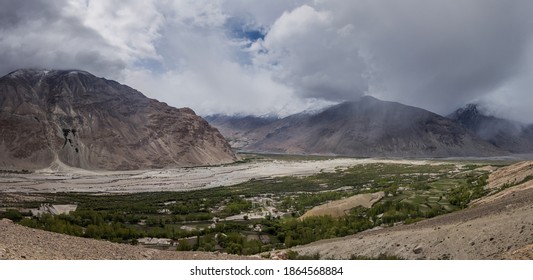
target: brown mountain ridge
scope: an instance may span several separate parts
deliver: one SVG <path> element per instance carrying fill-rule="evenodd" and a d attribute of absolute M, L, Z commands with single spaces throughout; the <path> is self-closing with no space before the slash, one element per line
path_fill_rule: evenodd
<path fill-rule="evenodd" d="M 154 99 L 149 99 L 138 91 L 114 81 L 96 77 L 88 72 L 76 70 L 39 70 L 25 69 L 12 72 L 0 79 L 0 169 L 16 170 L 45 168 L 54 163 L 61 162 L 73 167 L 88 169 L 121 170 L 151 168 L 159 168 L 173 166 L 189 166 L 227 163 L 235 160 L 235 156 L 223 136 L 189 108 L 176 109 Z"/>
<path fill-rule="evenodd" d="M 384 101 L 368 96 L 364 96 L 358 100 L 343 103 L 329 107 L 318 113 L 302 113 L 289 116 L 278 120 L 274 119 L 267 121 L 262 126 L 260 121 L 254 121 L 255 127 L 240 126 L 238 120 L 229 120 L 220 116 L 214 116 L 206 118 L 216 127 L 233 143 L 239 143 L 242 150 L 265 152 L 297 154 L 319 154 L 367 157 L 449 157 L 494 156 L 508 153 L 485 141 L 461 125 L 449 119 L 423 109 L 392 102 Z"/>

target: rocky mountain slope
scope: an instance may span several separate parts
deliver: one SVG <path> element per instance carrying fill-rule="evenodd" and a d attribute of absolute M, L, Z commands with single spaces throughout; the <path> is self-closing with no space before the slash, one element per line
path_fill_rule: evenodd
<path fill-rule="evenodd" d="M 457 110 L 448 116 L 451 119 L 456 121 L 472 131 L 481 138 L 491 143 L 500 148 L 513 153 L 533 153 L 533 125 L 527 125 L 517 122 L 484 114 L 479 109 L 477 105 L 470 104 Z"/>
<path fill-rule="evenodd" d="M 252 132 L 260 128 L 271 124 L 279 120 L 279 118 L 275 117 L 238 116 L 230 116 L 217 114 L 215 115 L 206 116 L 205 119 L 212 125 L 217 128 L 228 141 L 232 147 L 239 149 L 247 146 L 257 141 L 257 140 Z"/>
<path fill-rule="evenodd" d="M 70 166 L 91 169 L 119 170 L 216 164 L 230 162 L 236 159 L 229 145 L 218 131 L 188 108 L 176 109 L 156 100 L 147 98 L 141 93 L 129 87 L 110 80 L 99 78 L 87 72 L 75 70 L 64 71 L 18 70 L 0 78 L 0 169 L 38 169 L 47 167 L 54 163 L 64 163 Z"/>
<path fill-rule="evenodd" d="M 423 221 L 413 224 L 366 231 L 352 236 L 328 240 L 324 240 L 291 249 L 303 255 L 312 255 L 318 252 L 322 258 L 349 258 L 354 255 L 376 258 L 381 254 L 409 259 L 531 259 L 533 255 L 533 181 L 530 180 L 475 202 L 467 209 Z M 533 167 L 533 162 L 526 162 L 505 168 L 505 172 L 499 174 L 495 172 L 498 177 L 492 176 L 491 180 L 504 181 L 512 181 L 516 176 L 516 171 L 530 172 Z"/>
<path fill-rule="evenodd" d="M 446 118 L 422 109 L 393 102 L 382 101 L 372 97 L 366 96 L 357 101 L 343 103 L 326 109 L 319 113 L 309 114 L 302 113 L 283 118 L 249 130 L 242 128 L 240 134 L 248 143 L 241 149 L 264 152 L 288 153 L 299 154 L 333 154 L 350 156 L 373 157 L 377 156 L 398 157 L 440 157 L 463 156 L 491 156 L 504 154 L 504 152 L 484 141 L 460 125 Z M 225 127 L 213 121 L 214 126 Z"/>

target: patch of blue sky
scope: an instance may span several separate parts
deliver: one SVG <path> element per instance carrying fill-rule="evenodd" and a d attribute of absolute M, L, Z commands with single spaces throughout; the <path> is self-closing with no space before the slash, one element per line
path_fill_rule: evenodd
<path fill-rule="evenodd" d="M 255 26 L 254 24 L 247 22 L 243 19 L 235 17 L 230 17 L 232 18 L 227 19 L 225 26 L 228 31 L 230 37 L 236 39 L 244 40 L 252 42 L 259 40 L 264 38 L 266 34 L 264 28 Z"/>
<path fill-rule="evenodd" d="M 249 49 L 253 43 L 259 40 L 263 40 L 266 35 L 266 31 L 265 28 L 257 26 L 253 22 L 237 17 L 231 17 L 226 20 L 225 27 L 228 37 L 232 40 L 238 41 L 240 48 L 234 52 L 234 57 L 240 64 L 245 65 L 249 65 L 252 63 L 250 55 Z"/>
<path fill-rule="evenodd" d="M 138 68 L 147 69 L 154 73 L 164 73 L 166 70 L 166 68 L 161 61 L 154 59 L 142 59 L 135 61 L 134 66 L 134 67 Z"/>

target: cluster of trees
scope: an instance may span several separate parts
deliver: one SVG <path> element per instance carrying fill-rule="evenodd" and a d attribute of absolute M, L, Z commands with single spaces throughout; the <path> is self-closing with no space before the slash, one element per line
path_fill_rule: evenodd
<path fill-rule="evenodd" d="M 446 195 L 450 204 L 451 204 L 460 208 L 466 208 L 471 201 L 478 198 L 483 196 L 488 192 L 484 188 L 487 182 L 485 181 L 489 178 L 487 174 L 480 176 L 467 176 L 466 183 L 458 187 L 451 189 Z"/>
<path fill-rule="evenodd" d="M 158 217 L 132 214 L 127 214 L 116 212 L 85 210 L 78 210 L 68 214 L 54 215 L 44 214 L 39 217 L 34 217 L 30 219 L 23 219 L 19 222 L 23 225 L 55 232 L 84 237 L 99 239 L 104 239 L 119 242 L 131 241 L 134 239 L 145 237 L 170 238 L 190 237 L 198 232 L 182 230 L 173 223 L 182 219 L 177 215 L 173 215 L 166 217 L 162 215 Z M 145 221 L 145 227 L 137 224 L 143 220 Z"/>
<path fill-rule="evenodd" d="M 327 192 L 311 193 L 307 193 L 299 194 L 292 196 L 285 196 L 281 201 L 279 205 L 279 209 L 283 211 L 291 210 L 295 212 L 304 213 L 306 210 L 329 201 L 337 200 L 354 194 L 354 192 L 334 191 L 329 191 Z"/>
<path fill-rule="evenodd" d="M 8 209 L 4 212 L 1 212 L 0 215 L 0 219 L 6 218 L 11 220 L 15 222 L 18 222 L 24 218 L 24 215 L 19 211 L 15 209 Z"/>
<path fill-rule="evenodd" d="M 225 217 L 233 215 L 237 215 L 243 212 L 245 212 L 251 209 L 252 209 L 252 202 L 243 198 L 239 196 L 232 196 L 230 200 L 226 204 L 222 211 L 218 214 L 220 215 L 218 216 Z"/>
<path fill-rule="evenodd" d="M 328 216 L 309 217 L 304 219 L 295 218 L 291 218 L 280 220 L 263 220 L 264 226 L 263 231 L 275 236 L 278 240 L 282 240 L 285 247 L 289 247 L 306 244 L 317 240 L 344 236 L 357 233 L 379 225 L 391 225 L 397 222 L 402 222 L 409 223 L 424 218 L 429 218 L 447 212 L 444 208 L 437 208 L 423 211 L 416 204 L 390 200 L 378 203 L 369 209 L 358 207 L 352 210 L 345 216 L 341 218 L 335 218 Z"/>
<path fill-rule="evenodd" d="M 137 238 L 148 237 L 179 239 L 178 250 L 214 251 L 218 249 L 229 253 L 254 254 L 274 248 L 285 248 L 305 244 L 322 239 L 350 235 L 380 225 L 391 225 L 398 222 L 408 223 L 450 211 L 440 206 L 431 206 L 401 201 L 399 187 L 407 187 L 418 194 L 435 187 L 427 174 L 453 168 L 445 166 L 411 166 L 378 164 L 355 167 L 333 173 L 322 173 L 303 178 L 286 177 L 269 180 L 253 180 L 242 184 L 215 189 L 181 193 L 153 193 L 114 195 L 105 197 L 80 194 L 58 194 L 55 203 L 76 201 L 80 203 L 78 210 L 66 215 L 44 215 L 39 218 L 26 219 L 19 213 L 12 211 L 4 213 L 6 217 L 32 227 L 79 236 L 122 242 L 134 242 Z M 279 209 L 293 211 L 292 217 L 277 219 L 268 216 L 261 221 L 217 222 L 216 227 L 187 231 L 179 228 L 185 223 L 206 221 L 238 214 L 252 210 L 252 202 L 245 198 L 267 193 L 275 197 L 283 197 L 277 205 Z M 342 218 L 334 218 L 326 216 L 301 219 L 297 217 L 313 206 L 365 191 L 384 190 L 386 198 L 369 209 L 361 208 L 353 209 Z M 478 174 L 458 180 L 462 182 L 459 187 L 452 188 L 445 194 L 451 205 L 465 208 L 469 201 L 484 194 L 485 177 Z M 263 229 L 260 234 L 268 236 L 269 243 L 265 244 L 259 240 L 247 238 L 250 234 L 248 225 L 261 223 Z M 369 190 L 359 188 L 343 191 L 325 191 L 348 185 L 355 186 L 370 186 Z M 192 243 L 187 237 L 197 237 Z M 440 178 L 448 178 L 445 171 Z"/>
<path fill-rule="evenodd" d="M 132 227 L 128 227 L 123 220 L 108 220 L 103 214 L 93 211 L 76 211 L 70 214 L 52 215 L 48 214 L 44 214 L 39 217 L 35 217 L 30 219 L 23 219 L 19 223 L 29 227 L 43 229 L 49 231 L 78 236 L 99 239 L 104 239 L 116 242 L 130 241 L 145 235 L 144 233 Z"/>

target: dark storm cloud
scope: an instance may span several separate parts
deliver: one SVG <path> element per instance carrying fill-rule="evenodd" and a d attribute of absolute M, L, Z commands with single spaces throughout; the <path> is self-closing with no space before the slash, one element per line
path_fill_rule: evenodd
<path fill-rule="evenodd" d="M 479 99 L 501 86 L 524 70 L 525 57 L 530 50 L 532 25 L 529 14 L 533 7 L 530 1 L 463 1 L 459 3 L 450 1 L 406 1 L 383 4 L 379 1 L 374 1 L 365 8 L 372 12 L 360 16 L 359 26 L 365 31 L 360 38 L 361 44 L 368 56 L 376 78 L 373 82 L 383 93 L 384 97 L 431 109 L 441 113 L 445 113 L 473 100 Z"/>
<path fill-rule="evenodd" d="M 318 97 L 331 100 L 353 99 L 365 93 L 414 105 L 442 113 L 446 113 L 469 102 L 481 99 L 503 86 L 516 76 L 528 74 L 524 67 L 528 62 L 525 57 L 532 51 L 531 42 L 533 27 L 530 13 L 533 9 L 533 1 L 504 1 L 488 0 L 446 1 L 442 0 L 362 1 L 318 1 L 308 6 L 302 6 L 284 14 L 276 21 L 260 46 L 260 59 L 275 66 L 280 80 L 292 86 L 303 97 Z"/>
<path fill-rule="evenodd" d="M 81 68 L 92 72 L 98 75 L 105 75 L 116 76 L 116 73 L 125 67 L 125 63 L 121 59 L 112 56 L 113 50 L 97 32 L 83 25 L 81 19 L 64 14 L 63 8 L 67 5 L 66 1 L 9 1 L 0 2 L 0 76 L 19 68 Z"/>
<path fill-rule="evenodd" d="M 4 29 L 14 26 L 16 26 L 31 19 L 46 18 L 55 18 L 59 17 L 59 7 L 60 1 L 28 1 L 6 0 L 0 4 L 1 9 L 0 12 L 0 26 Z"/>
<path fill-rule="evenodd" d="M 18 68 L 79 68 L 126 83 L 175 106 L 189 106 L 203 114 L 221 113 L 290 114 L 304 109 L 357 98 L 364 94 L 417 106 L 445 115 L 469 102 L 478 102 L 495 114 L 529 122 L 533 118 L 531 89 L 533 85 L 533 0 L 466 0 L 462 1 L 428 0 L 292 0 L 253 1 L 245 0 L 178 0 L 172 1 L 130 0 L 126 6 L 121 0 L 84 0 L 30 1 L 0 0 L 0 76 Z"/>

